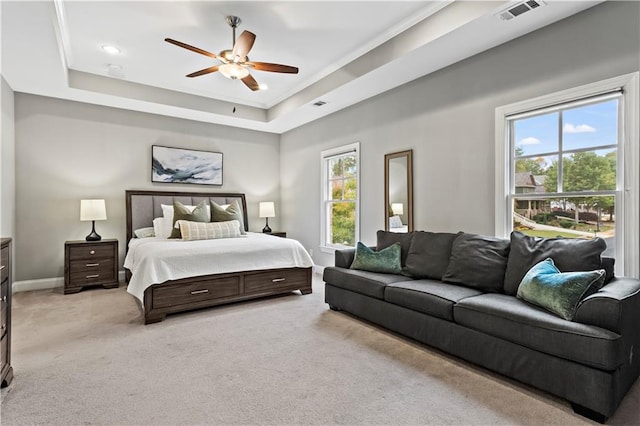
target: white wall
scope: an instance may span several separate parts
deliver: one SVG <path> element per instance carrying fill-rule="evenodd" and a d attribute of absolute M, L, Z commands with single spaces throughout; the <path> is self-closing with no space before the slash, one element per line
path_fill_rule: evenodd
<path fill-rule="evenodd" d="M 15 145 L 14 122 L 14 93 L 6 82 L 4 77 L 0 76 L 1 113 L 0 120 L 0 236 L 5 237 L 14 237 L 15 233 Z"/>
<path fill-rule="evenodd" d="M 314 252 L 316 264 L 329 265 L 333 263 L 333 255 L 320 253 L 320 151 L 356 141 L 361 141 L 361 241 L 374 245 L 376 229 L 384 229 L 384 154 L 412 148 L 414 158 L 414 220 L 416 229 L 454 232 L 460 230 L 485 234 L 494 234 L 494 111 L 498 106 L 640 70 L 640 4 L 636 2 L 607 2 L 579 14 L 339 112 L 281 135 L 281 195 L 283 206 L 283 228 Z"/>
<path fill-rule="evenodd" d="M 275 201 L 277 212 L 280 204 L 279 171 L 279 136 L 271 134 L 68 101 L 17 93 L 15 97 L 16 178 L 16 212 L 15 277 L 16 281 L 61 277 L 64 272 L 64 241 L 83 239 L 91 231 L 91 223 L 78 221 L 80 200 L 84 198 L 105 198 L 108 221 L 96 222 L 96 230 L 104 238 L 117 238 L 120 244 L 121 266 L 125 242 L 125 189 L 140 189 L 237 192 L 246 192 L 250 230 L 261 231 L 265 220 L 258 217 L 258 202 L 267 200 Z M 151 184 L 151 148 L 153 144 L 223 152 L 223 187 L 173 184 Z M 273 229 L 279 229 L 279 217 L 270 221 Z"/>

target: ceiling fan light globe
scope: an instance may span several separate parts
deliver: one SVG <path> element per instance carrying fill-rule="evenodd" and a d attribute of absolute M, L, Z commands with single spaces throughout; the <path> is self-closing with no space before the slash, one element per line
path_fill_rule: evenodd
<path fill-rule="evenodd" d="M 238 64 L 234 63 L 229 63 L 227 64 L 223 64 L 219 66 L 218 70 L 221 74 L 230 79 L 241 79 L 249 75 L 249 70 L 242 66 Z"/>

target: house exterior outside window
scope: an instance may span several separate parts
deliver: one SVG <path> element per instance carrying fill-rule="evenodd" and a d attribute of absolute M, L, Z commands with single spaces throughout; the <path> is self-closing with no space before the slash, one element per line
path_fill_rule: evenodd
<path fill-rule="evenodd" d="M 359 143 L 355 143 L 321 152 L 322 181 L 321 250 L 327 252 L 331 252 L 337 249 L 354 246 L 359 239 L 359 200 L 360 196 L 359 183 Z"/>
<path fill-rule="evenodd" d="M 616 273 L 638 277 L 639 231 L 640 227 L 638 195 L 639 180 L 638 173 L 638 72 L 550 95 L 498 108 L 496 114 L 496 234 L 506 238 L 513 229 L 529 235 L 543 237 L 586 238 L 602 237 L 608 245 L 603 255 L 616 258 Z"/>

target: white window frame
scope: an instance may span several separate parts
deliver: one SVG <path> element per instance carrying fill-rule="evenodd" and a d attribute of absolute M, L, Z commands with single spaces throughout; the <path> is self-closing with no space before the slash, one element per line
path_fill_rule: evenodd
<path fill-rule="evenodd" d="M 566 103 L 579 99 L 598 95 L 618 89 L 622 89 L 623 95 L 622 99 L 621 134 L 618 147 L 618 170 L 622 172 L 618 174 L 618 185 L 616 189 L 616 235 L 623 238 L 616 238 L 616 274 L 638 278 L 640 269 L 639 259 L 640 247 L 640 196 L 640 179 L 638 169 L 640 165 L 640 134 L 639 127 L 640 101 L 640 73 L 635 72 L 594 83 L 499 107 L 495 111 L 495 235 L 507 239 L 512 229 L 511 183 L 510 174 L 511 149 L 509 141 L 509 116 Z"/>
<path fill-rule="evenodd" d="M 355 216 L 355 240 L 360 241 L 360 201 L 361 197 L 360 190 L 360 142 L 350 144 L 322 151 L 321 154 L 321 174 L 322 178 L 321 187 L 321 226 L 320 251 L 327 253 L 334 253 L 335 250 L 349 248 L 350 246 L 332 244 L 327 241 L 328 220 L 327 209 L 327 195 L 329 192 L 329 176 L 327 163 L 330 158 L 343 154 L 354 152 L 356 160 L 356 172 L 357 194 L 355 202 L 356 207 Z"/>

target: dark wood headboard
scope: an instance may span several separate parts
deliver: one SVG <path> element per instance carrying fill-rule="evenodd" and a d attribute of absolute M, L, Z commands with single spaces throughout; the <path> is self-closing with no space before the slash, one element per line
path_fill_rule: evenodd
<path fill-rule="evenodd" d="M 154 218 L 163 216 L 162 211 L 161 204 L 172 205 L 174 201 L 178 201 L 186 205 L 196 205 L 204 200 L 213 201 L 220 205 L 227 204 L 237 200 L 242 206 L 245 231 L 248 231 L 248 220 L 245 194 L 241 193 L 197 192 L 187 192 L 139 190 L 126 190 L 126 248 L 133 237 L 134 230 L 145 227 L 152 227 Z"/>

